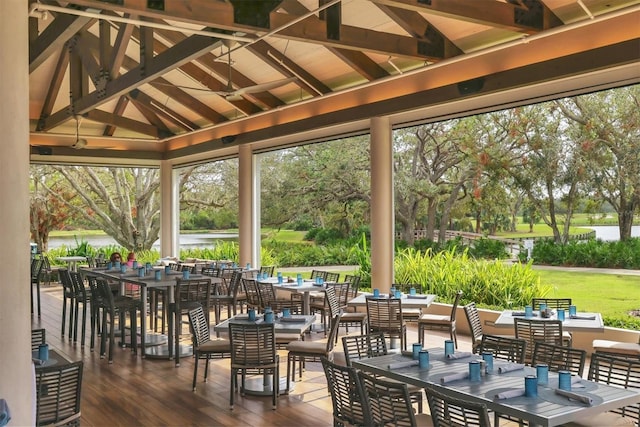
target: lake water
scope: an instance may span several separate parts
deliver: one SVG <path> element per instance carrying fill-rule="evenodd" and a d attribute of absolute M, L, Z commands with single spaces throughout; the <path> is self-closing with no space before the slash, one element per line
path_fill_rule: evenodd
<path fill-rule="evenodd" d="M 201 248 L 214 248 L 216 240 L 238 240 L 238 233 L 199 233 L 197 234 L 183 234 L 179 235 L 180 249 Z M 89 243 L 92 247 L 97 248 L 113 245 L 117 245 L 117 242 L 109 236 L 85 236 L 80 239 L 79 237 L 77 242 L 85 241 Z M 49 249 L 57 248 L 63 245 L 69 248 L 76 248 L 76 239 L 72 236 L 68 237 L 52 237 L 49 242 Z M 158 239 L 153 245 L 153 249 L 160 250 L 160 242 Z"/>
<path fill-rule="evenodd" d="M 605 241 L 616 241 L 620 239 L 619 228 L 616 226 L 592 226 L 588 227 L 596 231 L 596 238 Z M 632 226 L 631 235 L 633 237 L 640 237 L 640 225 Z"/>

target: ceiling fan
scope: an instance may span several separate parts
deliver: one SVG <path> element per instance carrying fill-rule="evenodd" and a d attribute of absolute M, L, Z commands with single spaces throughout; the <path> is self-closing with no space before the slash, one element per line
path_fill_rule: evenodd
<path fill-rule="evenodd" d="M 227 49 L 228 78 L 225 90 L 214 92 L 229 101 L 236 101 L 241 100 L 243 95 L 263 92 L 283 86 L 296 80 L 296 77 L 291 77 L 255 85 L 249 86 L 244 88 L 234 89 L 232 85 L 232 72 L 231 49 Z"/>
<path fill-rule="evenodd" d="M 110 147 L 92 147 L 88 146 L 88 141 L 85 139 L 80 137 L 79 131 L 80 127 L 80 123 L 82 116 L 76 115 L 74 117 L 76 122 L 76 126 L 75 139 L 74 143 L 70 145 L 71 148 L 78 149 L 99 149 L 112 148 Z"/>

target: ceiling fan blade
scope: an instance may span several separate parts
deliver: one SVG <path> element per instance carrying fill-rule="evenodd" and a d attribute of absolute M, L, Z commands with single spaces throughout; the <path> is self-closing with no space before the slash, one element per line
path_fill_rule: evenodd
<path fill-rule="evenodd" d="M 249 94 L 267 91 L 273 89 L 283 86 L 296 80 L 296 77 L 292 77 L 288 78 L 265 83 L 255 85 L 239 89 L 231 93 L 230 95 L 240 95 Z"/>

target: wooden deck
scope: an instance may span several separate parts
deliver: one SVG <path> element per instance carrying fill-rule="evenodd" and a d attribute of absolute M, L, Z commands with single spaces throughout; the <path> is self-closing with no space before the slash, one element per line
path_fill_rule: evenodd
<path fill-rule="evenodd" d="M 94 352 L 89 351 L 88 339 L 84 349 L 78 344 L 69 343 L 67 336 L 61 341 L 61 323 L 62 303 L 61 286 L 55 283 L 50 286 L 42 286 L 42 317 L 32 321 L 33 328 L 45 328 L 48 344 L 73 361 L 81 360 L 85 363 L 82 389 L 81 426 L 187 426 L 332 426 L 332 408 L 324 374 L 320 363 L 307 363 L 302 382 L 297 382 L 295 389 L 290 395 L 279 396 L 277 410 L 272 410 L 270 397 L 243 396 L 236 394 L 234 411 L 229 410 L 229 358 L 211 362 L 208 383 L 203 382 L 203 362 L 199 368 L 199 378 L 196 392 L 192 392 L 193 358 L 181 358 L 181 366 L 176 368 L 173 361 L 144 359 L 127 349 L 115 348 L 114 361 L 110 366 L 106 359 L 100 359 L 98 349 Z M 445 336 L 428 335 L 427 345 L 440 346 Z M 283 349 L 280 353 L 281 363 L 281 377 L 286 375 L 286 353 Z M 417 342 L 416 326 L 410 325 L 408 343 Z M 459 337 L 460 349 L 470 351 L 470 343 L 463 337 Z M 309 339 L 322 340 L 325 336 L 320 333 L 312 333 Z M 340 358 L 342 349 L 338 346 L 336 352 Z M 345 333 L 341 328 L 340 335 Z"/>

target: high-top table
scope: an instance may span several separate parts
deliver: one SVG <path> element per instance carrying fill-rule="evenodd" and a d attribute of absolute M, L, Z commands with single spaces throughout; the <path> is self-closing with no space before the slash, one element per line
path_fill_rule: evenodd
<path fill-rule="evenodd" d="M 56 260 L 67 263 L 69 271 L 77 271 L 77 263 L 80 262 L 85 262 L 87 258 L 83 256 L 60 256 L 62 257 L 57 257 Z"/>
<path fill-rule="evenodd" d="M 420 387 L 430 384 L 434 384 L 446 389 L 458 398 L 465 401 L 483 403 L 492 411 L 529 421 L 530 425 L 539 425 L 547 427 L 555 426 L 599 414 L 603 412 L 640 402 L 640 390 L 619 388 L 582 379 L 580 382 L 583 388 L 574 388 L 574 392 L 590 396 L 593 400 L 592 406 L 557 395 L 554 390 L 558 383 L 557 373 L 549 372 L 549 386 L 538 386 L 538 397 L 527 397 L 523 396 L 506 399 L 496 399 L 496 394 L 507 390 L 524 389 L 524 376 L 535 375 L 535 368 L 528 367 L 503 374 L 496 373 L 484 375 L 478 383 L 465 379 L 449 382 L 442 386 L 441 377 L 457 373 L 468 372 L 468 362 L 478 358 L 477 354 L 467 358 L 452 360 L 445 359 L 443 349 L 429 349 L 430 357 L 430 369 L 420 369 L 417 365 L 389 369 L 390 364 L 411 361 L 411 357 L 399 353 L 352 361 L 354 366 L 359 369 Z M 499 363 L 503 362 L 496 359 L 494 363 L 494 373 Z"/>
<path fill-rule="evenodd" d="M 136 271 L 130 269 L 124 274 L 114 269 L 108 270 L 105 268 L 82 268 L 81 272 L 86 275 L 91 275 L 112 281 L 119 282 L 122 292 L 124 290 L 125 284 L 140 285 L 140 298 L 145 308 L 149 288 L 158 288 L 165 289 L 169 296 L 169 303 L 174 303 L 174 289 L 178 279 L 182 278 L 182 272 L 172 270 L 166 275 L 162 267 L 160 280 L 155 280 L 155 270 L 150 274 L 140 277 Z M 172 343 L 167 343 L 166 337 L 158 336 L 158 339 L 150 340 L 147 333 L 146 322 L 146 311 L 141 317 L 140 327 L 142 352 L 142 357 L 162 358 L 173 359 L 173 349 L 170 347 Z M 180 356 L 187 356 L 192 354 L 192 345 L 179 345 Z M 212 283 L 223 279 L 197 274 L 190 274 L 190 279 L 211 279 Z"/>

